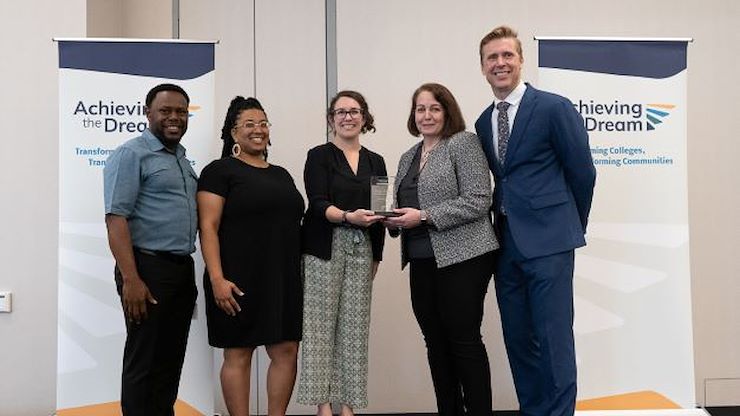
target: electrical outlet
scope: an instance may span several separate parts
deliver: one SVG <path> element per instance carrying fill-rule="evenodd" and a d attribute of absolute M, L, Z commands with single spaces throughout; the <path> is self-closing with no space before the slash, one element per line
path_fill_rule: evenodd
<path fill-rule="evenodd" d="M 0 291 L 0 312 L 11 312 L 12 308 L 12 293 L 8 291 Z"/>

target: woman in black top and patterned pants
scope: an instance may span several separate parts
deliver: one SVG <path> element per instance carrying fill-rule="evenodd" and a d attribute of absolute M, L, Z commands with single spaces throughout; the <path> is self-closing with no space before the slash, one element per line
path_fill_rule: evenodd
<path fill-rule="evenodd" d="M 373 118 L 362 95 L 353 91 L 341 91 L 333 98 L 327 112 L 327 119 L 333 134 L 332 141 L 309 150 L 305 166 L 304 177 L 309 206 L 304 218 L 302 230 L 302 244 L 304 268 L 304 311 L 301 373 L 297 399 L 299 403 L 318 405 L 318 416 L 331 416 L 331 402 L 341 404 L 341 416 L 353 415 L 353 408 L 367 407 L 367 360 L 372 282 L 382 257 L 384 234 L 381 217 L 368 210 L 370 206 L 370 176 L 387 176 L 385 164 L 381 156 L 361 146 L 359 136 L 367 131 L 374 131 Z"/>

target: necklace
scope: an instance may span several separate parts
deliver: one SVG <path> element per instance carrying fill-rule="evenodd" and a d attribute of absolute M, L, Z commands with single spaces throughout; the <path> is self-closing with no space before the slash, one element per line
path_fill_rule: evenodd
<path fill-rule="evenodd" d="M 425 148 L 424 143 L 422 143 L 421 150 L 419 171 L 421 172 L 422 171 L 426 164 L 430 154 L 436 147 L 440 142 L 440 140 L 438 140 L 438 141 L 427 149 Z"/>

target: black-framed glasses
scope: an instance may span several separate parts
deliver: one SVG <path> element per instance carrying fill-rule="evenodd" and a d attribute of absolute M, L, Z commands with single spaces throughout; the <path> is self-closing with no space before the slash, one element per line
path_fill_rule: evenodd
<path fill-rule="evenodd" d="M 248 129 L 253 129 L 259 127 L 263 128 L 267 128 L 269 129 L 272 125 L 270 122 L 265 120 L 265 121 L 256 122 L 252 121 L 247 121 L 241 124 L 237 124 L 236 127 L 242 127 Z"/>
<path fill-rule="evenodd" d="M 358 108 L 340 109 L 336 109 L 332 111 L 333 116 L 337 119 L 344 119 L 348 114 L 352 120 L 353 119 L 357 118 L 364 113 L 363 112 L 362 109 Z"/>

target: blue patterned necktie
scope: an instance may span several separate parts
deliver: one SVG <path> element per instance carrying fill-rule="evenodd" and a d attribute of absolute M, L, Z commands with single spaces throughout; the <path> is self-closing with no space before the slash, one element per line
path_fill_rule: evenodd
<path fill-rule="evenodd" d="M 507 111 L 511 104 L 503 101 L 496 105 L 498 112 L 497 122 L 498 126 L 498 148 L 499 162 L 503 165 L 505 160 L 509 137 L 510 133 L 508 115 Z"/>

